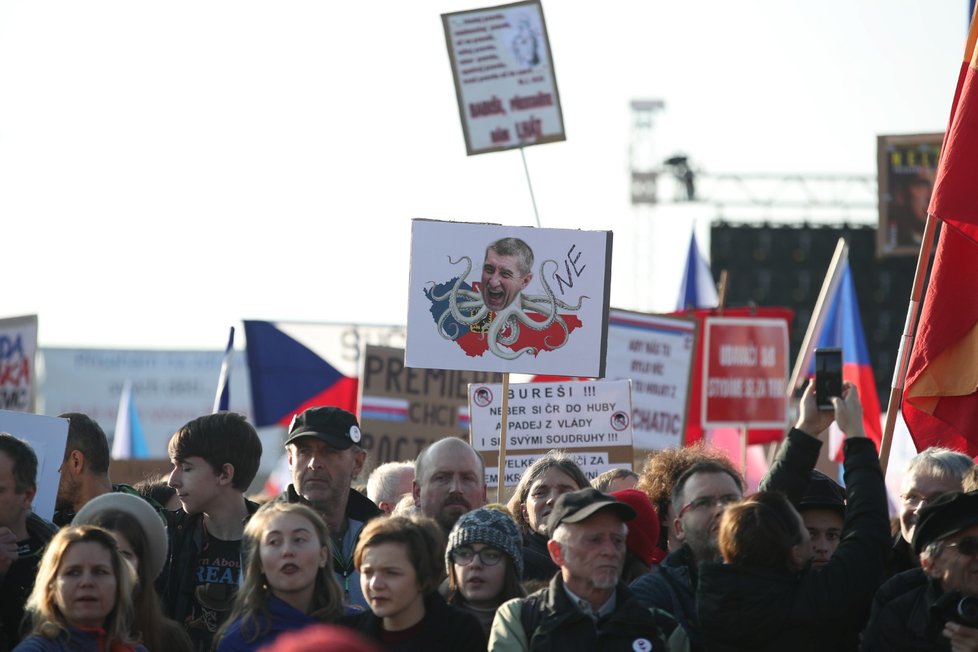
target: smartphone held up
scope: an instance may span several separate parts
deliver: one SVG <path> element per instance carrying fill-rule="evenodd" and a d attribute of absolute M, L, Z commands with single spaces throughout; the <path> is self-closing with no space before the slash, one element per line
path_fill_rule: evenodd
<path fill-rule="evenodd" d="M 841 397 L 843 387 L 842 368 L 843 364 L 841 348 L 833 347 L 815 348 L 815 372 L 816 404 L 819 410 L 833 410 L 831 397 Z"/>

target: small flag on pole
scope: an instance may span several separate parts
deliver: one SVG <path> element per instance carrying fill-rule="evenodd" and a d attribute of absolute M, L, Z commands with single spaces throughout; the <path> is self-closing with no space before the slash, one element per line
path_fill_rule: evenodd
<path fill-rule="evenodd" d="M 712 308 L 718 305 L 719 300 L 716 288 L 709 265 L 700 252 L 696 241 L 695 232 L 692 233 L 682 281 L 677 302 L 677 310 L 682 311 L 691 308 Z"/>
<path fill-rule="evenodd" d="M 229 378 L 234 352 L 233 348 L 235 328 L 232 326 L 230 330 L 229 338 L 222 363 L 212 412 L 215 413 L 228 411 L 229 407 Z"/>
<path fill-rule="evenodd" d="M 119 407 L 113 440 L 112 453 L 112 459 L 148 459 L 150 455 L 143 429 L 141 425 L 133 396 L 131 380 L 126 380 L 121 394 Z"/>

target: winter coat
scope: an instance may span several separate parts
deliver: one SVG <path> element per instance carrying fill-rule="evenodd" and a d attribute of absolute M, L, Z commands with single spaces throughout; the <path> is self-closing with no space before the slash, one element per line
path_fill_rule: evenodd
<path fill-rule="evenodd" d="M 669 614 L 643 604 L 622 584 L 615 589 L 615 607 L 613 613 L 598 620 L 580 610 L 571 600 L 565 589 L 562 574 L 556 574 L 547 587 L 525 598 L 513 599 L 503 604 L 497 613 L 490 635 L 489 648 L 490 652 L 538 652 L 549 651 L 572 652 L 607 652 L 640 650 L 644 652 L 679 651 L 688 650 L 688 640 L 684 631 Z"/>
<path fill-rule="evenodd" d="M 845 480 L 847 488 L 847 505 L 842 542 L 827 565 L 816 571 L 809 567 L 798 573 L 747 569 L 716 563 L 705 563 L 700 566 L 700 580 L 697 592 L 697 608 L 707 651 L 806 651 L 855 650 L 854 632 L 862 630 L 865 611 L 880 583 L 883 558 L 889 545 L 889 531 L 884 483 L 873 442 L 865 438 L 852 438 L 845 442 Z"/>
<path fill-rule="evenodd" d="M 695 591 L 698 573 L 688 546 L 684 546 L 669 554 L 657 568 L 633 581 L 629 586 L 632 593 L 646 605 L 658 608 L 671 614 L 685 630 L 689 637 L 691 650 L 695 652 L 703 649 L 702 638 L 695 602 Z"/>
<path fill-rule="evenodd" d="M 33 635 L 25 639 L 15 648 L 13 652 L 147 652 L 146 648 L 141 645 L 132 646 L 116 643 L 111 646 L 111 650 L 106 650 L 103 630 L 96 628 L 87 628 L 83 629 L 71 627 L 68 631 L 63 631 L 54 639 L 39 635 Z"/>

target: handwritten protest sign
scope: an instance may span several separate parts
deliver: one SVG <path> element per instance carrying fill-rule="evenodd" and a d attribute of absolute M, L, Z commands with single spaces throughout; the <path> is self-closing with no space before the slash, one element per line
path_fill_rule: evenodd
<path fill-rule="evenodd" d="M 606 378 L 632 379 L 632 421 L 635 452 L 682 446 L 683 441 L 696 329 L 695 321 L 679 318 L 665 317 L 612 309 L 610 316 Z"/>
<path fill-rule="evenodd" d="M 497 383 L 503 381 L 500 373 L 408 368 L 404 364 L 404 349 L 367 345 L 361 374 L 360 423 L 363 434 L 362 446 L 376 463 L 415 459 L 424 446 L 447 436 L 458 436 L 467 432 L 469 423 L 468 390 L 469 383 Z"/>
<path fill-rule="evenodd" d="M 412 225 L 411 262 L 405 363 L 408 367 L 598 377 L 604 376 L 612 236 L 611 232 L 522 227 L 415 219 Z"/>
<path fill-rule="evenodd" d="M 552 58 L 541 3 L 532 1 L 442 15 L 467 151 L 471 155 L 543 143 L 565 140 L 563 121 Z"/>
<path fill-rule="evenodd" d="M 35 362 L 36 358 L 38 321 L 36 316 L 25 316 L 0 320 L 0 409 L 28 412 L 33 411 L 35 406 Z"/>
<path fill-rule="evenodd" d="M 704 385 L 702 395 L 702 423 L 705 428 L 735 427 L 766 428 L 784 428 L 788 423 L 786 390 L 788 370 L 788 342 L 787 325 L 783 320 L 759 318 L 732 318 L 708 317 L 704 324 Z"/>
<path fill-rule="evenodd" d="M 611 468 L 632 468 L 632 441 L 630 380 L 610 381 L 575 381 L 551 383 L 522 383 L 509 385 L 505 471 L 507 486 L 515 485 L 526 468 L 541 455 L 550 449 L 563 449 L 574 456 L 590 479 Z M 497 486 L 498 452 L 502 427 L 502 384 L 473 384 L 469 386 L 470 436 L 474 448 L 481 452 L 486 463 L 486 481 L 489 486 Z"/>

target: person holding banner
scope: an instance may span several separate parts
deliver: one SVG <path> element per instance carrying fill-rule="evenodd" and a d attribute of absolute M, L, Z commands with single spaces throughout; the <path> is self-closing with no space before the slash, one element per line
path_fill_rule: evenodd
<path fill-rule="evenodd" d="M 879 585 L 889 538 L 885 485 L 874 443 L 863 432 L 862 409 L 855 386 L 845 383 L 842 397 L 832 397 L 836 422 L 846 435 L 844 450 L 845 480 L 848 501 L 844 528 L 847 533 L 828 563 L 818 570 L 811 569 L 811 539 L 800 514 L 782 493 L 763 491 L 727 508 L 721 518 L 718 542 L 723 563 L 702 563 L 695 600 L 706 649 L 730 651 L 793 651 L 856 650 L 852 632 L 861 629 L 872 597 Z"/>

